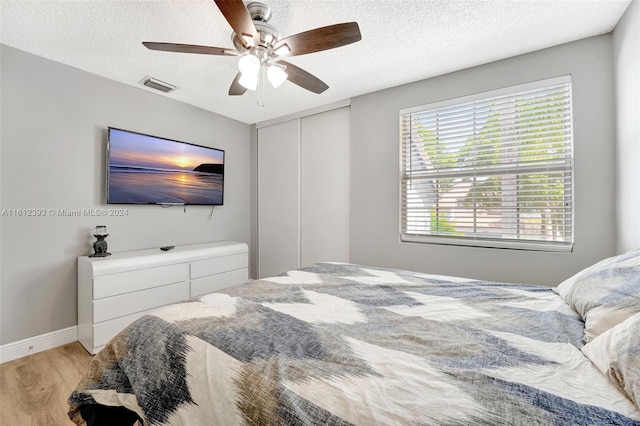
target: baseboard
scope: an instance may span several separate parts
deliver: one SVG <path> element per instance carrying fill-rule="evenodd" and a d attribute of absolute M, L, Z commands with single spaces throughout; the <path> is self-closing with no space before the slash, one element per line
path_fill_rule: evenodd
<path fill-rule="evenodd" d="M 73 326 L 67 328 L 55 331 L 30 338 L 0 346 L 0 364 L 50 349 L 70 343 L 78 340 L 78 331 L 77 326 Z"/>

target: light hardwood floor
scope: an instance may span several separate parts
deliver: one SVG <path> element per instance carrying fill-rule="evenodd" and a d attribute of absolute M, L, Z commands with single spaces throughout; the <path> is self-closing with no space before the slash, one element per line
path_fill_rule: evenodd
<path fill-rule="evenodd" d="M 68 407 L 67 398 L 76 386 L 87 369 L 93 357 L 83 348 L 79 342 L 62 346 L 9 362 L 0 365 L 0 425 L 5 426 L 55 426 L 59 425 L 68 426 L 73 424 L 67 416 Z"/>

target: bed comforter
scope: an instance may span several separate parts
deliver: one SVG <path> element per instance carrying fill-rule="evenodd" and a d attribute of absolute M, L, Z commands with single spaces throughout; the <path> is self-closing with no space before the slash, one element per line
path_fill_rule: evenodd
<path fill-rule="evenodd" d="M 583 344 L 584 322 L 551 288 L 489 282 L 346 264 L 322 263 L 159 309 L 140 319 L 119 334 L 95 358 L 89 371 L 70 397 L 70 417 L 78 424 L 114 424 L 108 413 L 129 413 L 147 425 L 537 425 L 640 424 L 640 411 L 578 350 Z"/>

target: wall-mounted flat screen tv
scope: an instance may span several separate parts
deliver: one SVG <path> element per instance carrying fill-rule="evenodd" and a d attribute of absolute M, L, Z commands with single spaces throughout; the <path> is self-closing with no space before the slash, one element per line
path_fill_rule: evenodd
<path fill-rule="evenodd" d="M 224 188 L 224 150 L 217 149 L 109 127 L 108 131 L 107 164 L 107 204 L 161 204 L 222 205 Z"/>

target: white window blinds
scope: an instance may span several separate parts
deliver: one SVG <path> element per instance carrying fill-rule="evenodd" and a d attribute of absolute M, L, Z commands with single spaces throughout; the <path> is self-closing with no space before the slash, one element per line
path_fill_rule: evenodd
<path fill-rule="evenodd" d="M 545 250 L 570 251 L 573 243 L 572 122 L 571 89 L 570 77 L 566 76 L 400 111 L 401 167 L 401 235 L 403 241 L 407 241 Z"/>

